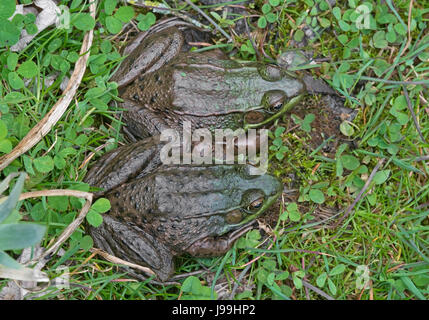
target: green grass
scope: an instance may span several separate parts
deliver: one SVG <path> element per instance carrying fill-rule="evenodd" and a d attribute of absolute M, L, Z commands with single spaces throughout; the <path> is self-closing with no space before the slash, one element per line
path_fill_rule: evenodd
<path fill-rule="evenodd" d="M 249 232 L 223 257 L 204 259 L 182 257 L 177 260 L 176 275 L 203 271 L 165 286 L 134 281 L 111 263 L 91 254 L 92 242 L 80 228 L 62 247 L 65 251 L 62 257 L 54 256 L 44 270 L 54 277 L 57 266 L 66 265 L 70 272 L 70 289 L 48 290 L 42 299 L 185 299 L 230 297 L 231 291 L 235 292 L 235 299 L 317 299 L 331 297 L 335 299 L 427 299 L 429 295 L 428 213 L 429 205 L 428 162 L 413 160 L 429 152 L 429 115 L 428 102 L 429 39 L 425 32 L 427 28 L 427 4 L 413 2 L 409 34 L 408 17 L 410 1 L 386 1 L 386 5 L 375 5 L 377 1 L 366 1 L 372 5 L 370 29 L 354 29 L 356 8 L 364 2 L 350 0 L 330 9 L 322 0 L 252 2 L 250 12 L 257 17 L 250 30 L 261 32 L 266 23 L 270 27 L 263 45 L 266 54 L 274 60 L 290 49 L 292 40 L 301 41 L 303 25 L 311 25 L 316 37 L 300 50 L 313 50 L 315 58 L 328 58 L 317 62 L 316 68 L 305 60 L 289 67 L 294 70 L 305 69 L 326 80 L 345 98 L 345 106 L 359 111 L 352 125 L 343 123 L 343 140 L 330 155 L 325 154 L 322 147 L 311 146 L 312 134 L 318 129 L 314 122 L 285 117 L 273 127 L 273 147 L 270 155 L 271 171 L 288 184 L 292 180 L 287 176 L 294 172 L 301 182 L 294 193 L 286 194 L 271 226 Z M 114 34 L 134 16 L 141 31 L 153 24 L 153 17 L 146 11 L 138 8 L 117 10 L 117 2 L 104 0 L 99 3 L 89 66 L 74 101 L 54 129 L 31 150 L 17 159 L 2 172 L 2 179 L 12 172 L 25 171 L 29 176 L 24 187 L 25 191 L 53 189 L 76 189 L 87 191 L 89 187 L 81 182 L 88 168 L 99 156 L 123 143 L 121 124 L 115 117 L 119 112 L 114 102 L 118 101 L 116 85 L 108 80 L 120 60 L 119 49 L 123 45 L 124 33 Z M 84 33 L 94 23 L 86 16 L 76 16 L 71 31 L 49 28 L 38 35 L 25 50 L 12 55 L 7 45 L 0 47 L 0 62 L 2 66 L 0 98 L 1 123 L 7 132 L 0 134 L 0 153 L 8 153 L 48 111 L 61 95 L 60 82 L 74 66 Z M 19 208 L 22 218 L 47 225 L 48 230 L 41 244 L 46 247 L 76 216 L 83 202 L 72 197 L 23 200 Z M 233 45 L 227 45 L 218 31 L 215 47 L 222 48 L 235 58 L 256 60 L 256 55 L 247 36 L 235 37 Z M 343 221 L 334 228 L 335 223 L 357 196 L 380 158 L 385 160 L 365 193 Z M 61 1 L 72 8 L 72 14 L 87 13 L 87 1 Z M 367 270 L 370 281 L 367 289 L 359 287 L 357 270 Z M 404 95 L 404 87 L 409 95 L 422 135 L 417 130 Z M 229 20 L 240 20 L 239 14 L 231 18 L 211 15 L 228 32 Z M 59 75 L 53 84 L 33 86 L 52 74 Z M 36 73 L 19 67 L 29 61 L 37 65 Z M 22 80 L 29 79 L 30 83 L 23 88 L 15 74 Z M 317 106 L 320 100 L 316 97 L 305 102 Z M 190 7 L 181 4 L 182 10 L 191 11 Z M 208 14 L 214 7 L 203 7 Z M 20 251 L 7 252 L 16 257 Z M 17 30 L 27 25 L 16 24 Z M 0 287 L 7 282 L 1 279 Z M 95 151 L 95 156 L 85 161 Z"/>

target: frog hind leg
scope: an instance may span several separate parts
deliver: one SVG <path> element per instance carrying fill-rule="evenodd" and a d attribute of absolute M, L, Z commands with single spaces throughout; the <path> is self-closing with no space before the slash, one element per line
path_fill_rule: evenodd
<path fill-rule="evenodd" d="M 86 175 L 83 181 L 94 187 L 101 188 L 102 188 L 102 184 L 101 177 L 100 173 L 104 171 L 109 163 L 119 155 L 121 150 L 120 148 L 116 148 L 116 149 L 110 151 L 104 154 L 91 168 Z"/>
<path fill-rule="evenodd" d="M 226 234 L 222 236 L 214 237 L 207 237 L 194 242 L 191 246 L 186 249 L 186 253 L 187 253 L 195 257 L 212 257 L 222 255 L 229 251 L 237 239 L 247 232 L 252 229 L 252 225 L 248 225 L 233 232 Z"/>
<path fill-rule="evenodd" d="M 134 143 L 125 145 L 108 152 L 102 156 L 88 172 L 83 181 L 94 187 L 100 188 L 104 190 L 95 194 L 97 197 L 107 192 L 128 181 L 137 175 L 145 175 L 151 172 L 161 165 L 161 161 L 159 157 L 160 151 L 164 144 L 159 141 L 159 136 L 155 136 Z"/>
<path fill-rule="evenodd" d="M 110 80 L 117 82 L 120 89 L 131 83 L 135 78 L 143 76 L 148 73 L 154 72 L 174 58 L 181 50 L 183 43 L 183 36 L 180 30 L 175 27 L 170 27 L 157 33 L 151 34 L 144 38 L 131 52 L 122 62 L 120 66 Z"/>
<path fill-rule="evenodd" d="M 121 103 L 120 107 L 124 109 L 123 118 L 124 122 L 127 124 L 126 129 L 129 137 L 134 140 L 138 140 L 147 138 L 151 136 L 155 136 L 161 134 L 163 130 L 171 128 L 160 115 L 151 110 L 147 108 L 143 108 L 138 104 L 130 100 L 126 99 Z"/>
<path fill-rule="evenodd" d="M 174 27 L 182 31 L 186 30 L 189 28 L 195 28 L 195 25 L 176 17 L 165 18 L 160 20 L 154 25 L 150 27 L 150 29 L 145 32 L 141 32 L 138 34 L 136 36 L 124 50 L 123 52 L 124 56 L 129 54 L 147 37 L 152 34 L 158 34 L 162 31 L 172 27 Z"/>
<path fill-rule="evenodd" d="M 174 266 L 173 257 L 169 250 L 150 235 L 143 230 L 135 226 L 131 226 L 130 224 L 121 222 L 112 217 L 105 215 L 101 226 L 97 227 L 88 227 L 88 231 L 94 241 L 94 246 L 120 259 L 145 267 L 147 267 L 154 271 L 160 281 L 167 281 L 174 271 Z M 130 271 L 130 275 L 136 275 L 136 269 Z"/>

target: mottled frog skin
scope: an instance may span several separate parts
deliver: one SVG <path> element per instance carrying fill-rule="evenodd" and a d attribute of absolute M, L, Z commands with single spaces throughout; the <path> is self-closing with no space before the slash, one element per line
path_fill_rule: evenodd
<path fill-rule="evenodd" d="M 101 194 L 111 201 L 111 208 L 100 227 L 89 227 L 88 230 L 94 240 L 95 246 L 124 260 L 151 268 L 162 282 L 172 275 L 174 268 L 173 257 L 186 253 L 199 257 L 217 256 L 225 253 L 254 220 L 270 207 L 282 192 L 282 184 L 278 179 L 270 175 L 250 175 L 250 165 L 207 165 L 167 166 L 159 164 L 159 150 L 162 145 L 156 138 L 150 138 L 134 144 L 132 149 L 127 145 L 104 155 L 89 172 L 85 180 L 90 185 L 105 189 Z M 135 165 L 128 170 L 122 170 L 123 165 L 132 159 L 139 159 L 140 165 Z M 109 167 L 111 171 L 103 174 Z"/>
<path fill-rule="evenodd" d="M 183 34 L 175 27 L 169 27 L 146 37 L 139 45 L 133 44 L 134 48 L 121 64 L 112 79 L 119 84 L 121 96 L 125 101 L 120 106 L 125 109 L 123 116 L 128 129 L 135 137 L 140 138 L 158 134 L 167 127 L 180 130 L 184 121 L 190 121 L 194 128 L 224 129 L 253 128 L 267 124 L 278 118 L 298 103 L 306 91 L 305 85 L 300 79 L 292 77 L 276 66 L 259 63 L 240 63 L 230 59 L 220 51 L 212 51 L 197 53 L 181 51 L 183 43 Z"/>
<path fill-rule="evenodd" d="M 170 27 L 147 36 L 140 44 L 133 44 L 134 48 L 115 73 L 113 80 L 118 82 L 124 111 L 123 120 L 127 129 L 138 141 L 107 153 L 92 167 L 85 178 L 86 182 L 100 190 L 95 195 L 109 198 L 112 207 L 99 228 L 87 226 L 96 246 L 124 260 L 151 268 L 162 282 L 167 280 L 174 271 L 174 257 L 187 253 L 199 257 L 220 255 L 229 250 L 236 239 L 249 229 L 249 225 L 272 205 L 281 194 L 282 184 L 278 179 L 268 174 L 250 175 L 250 165 L 183 165 L 169 166 L 161 164 L 160 151 L 164 144 L 159 137 L 162 130 L 172 128 L 181 131 L 182 123 L 189 120 L 194 128 L 224 129 L 255 128 L 271 123 L 299 102 L 306 90 L 303 81 L 286 74 L 275 66 L 256 63 L 239 63 L 230 59 L 219 51 L 212 52 L 192 53 L 182 51 L 183 35 L 176 27 Z"/>

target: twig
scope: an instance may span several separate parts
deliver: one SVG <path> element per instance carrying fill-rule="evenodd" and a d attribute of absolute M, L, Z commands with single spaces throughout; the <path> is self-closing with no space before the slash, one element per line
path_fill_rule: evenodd
<path fill-rule="evenodd" d="M 386 83 L 384 84 L 403 85 L 418 85 L 429 86 L 429 80 L 408 81 L 402 81 L 388 80 L 376 78 L 365 76 L 360 76 L 359 79 L 362 80 L 372 81 Z"/>
<path fill-rule="evenodd" d="M 109 141 L 105 143 L 104 144 L 99 146 L 85 158 L 79 167 L 78 170 L 82 169 L 95 155 L 97 152 L 103 149 L 112 143 L 112 142 Z"/>
<path fill-rule="evenodd" d="M 59 189 L 54 189 L 52 190 L 46 190 L 29 192 L 21 194 L 19 198 L 20 201 L 31 198 L 33 198 L 45 196 L 71 196 L 81 198 L 92 201 L 92 193 L 77 190 Z"/>
<path fill-rule="evenodd" d="M 110 254 L 102 250 L 96 248 L 92 248 L 90 251 L 97 254 L 101 256 L 108 261 L 109 261 L 116 264 L 120 264 L 142 271 L 150 276 L 154 276 L 155 274 L 151 269 L 143 266 L 126 261 Z"/>
<path fill-rule="evenodd" d="M 407 104 L 408 109 L 412 116 L 414 124 L 420 136 L 421 140 L 425 143 L 426 143 L 425 139 L 420 128 L 418 121 L 414 112 L 413 107 L 406 88 L 405 85 L 402 85 L 403 90 L 405 98 L 406 98 Z"/>
<path fill-rule="evenodd" d="M 86 69 L 86 65 L 90 54 L 89 50 L 92 44 L 93 36 L 93 30 L 89 30 L 85 35 L 80 52 L 80 57 L 76 63 L 74 71 L 61 98 L 57 102 L 39 123 L 36 124 L 11 152 L 1 157 L 0 158 L 0 170 L 2 170 L 10 164 L 10 163 L 36 145 L 45 135 L 49 133 L 52 128 L 59 120 L 67 109 L 75 94 L 80 84 Z M 90 5 L 90 14 L 95 20 L 96 6 L 97 1 L 93 1 Z"/>
<path fill-rule="evenodd" d="M 199 28 L 211 30 L 211 27 L 205 25 L 187 15 L 172 8 L 162 3 L 160 3 L 157 5 L 148 5 L 143 3 L 139 3 L 135 1 L 127 0 L 127 3 L 133 6 L 151 9 L 154 13 L 158 13 L 164 15 L 172 15 L 182 20 L 186 21 Z"/>
<path fill-rule="evenodd" d="M 200 14 L 207 20 L 212 24 L 214 25 L 216 29 L 220 31 L 228 40 L 228 41 L 232 41 L 232 40 L 231 36 L 224 31 L 217 23 L 206 14 L 197 6 L 194 4 L 189 0 L 185 0 L 185 2 L 189 5 Z"/>
<path fill-rule="evenodd" d="M 312 285 L 306 281 L 304 280 L 302 280 L 302 282 L 303 286 L 315 292 L 321 296 L 327 299 L 328 300 L 335 300 L 335 299 L 323 291 Z"/>
<path fill-rule="evenodd" d="M 403 54 L 408 48 L 410 44 L 412 39 L 411 36 L 411 20 L 412 14 L 413 0 L 410 0 L 409 6 L 408 17 L 408 29 L 407 27 L 408 33 L 408 40 L 404 48 L 400 54 L 399 56 L 402 56 Z"/>
<path fill-rule="evenodd" d="M 276 238 L 274 235 L 273 241 L 266 250 L 268 251 L 264 251 L 262 254 L 248 262 L 238 267 L 238 268 L 242 268 L 252 264 L 258 260 L 262 257 L 270 250 L 274 243 L 276 239 Z"/>
<path fill-rule="evenodd" d="M 249 269 L 250 269 L 252 265 L 250 264 L 246 266 L 240 274 L 235 283 L 233 289 L 232 289 L 230 294 L 229 299 L 233 299 L 238 288 L 241 283 L 242 280 L 247 273 Z"/>
<path fill-rule="evenodd" d="M 429 155 L 423 155 L 425 156 L 421 156 L 414 159 L 411 160 L 417 162 L 424 161 L 429 161 Z"/>
<path fill-rule="evenodd" d="M 379 160 L 377 164 L 372 171 L 368 179 L 356 198 L 355 199 L 352 204 L 348 207 L 344 215 L 336 222 L 332 228 L 337 228 L 339 224 L 340 224 L 348 217 L 352 210 L 355 206 L 361 199 L 366 190 L 369 186 L 380 166 L 384 163 L 385 159 L 384 158 Z"/>
<path fill-rule="evenodd" d="M 261 62 L 262 62 L 262 58 L 258 48 L 257 47 L 251 35 L 249 27 L 247 20 L 250 16 L 246 16 L 244 19 L 246 29 L 246 33 L 251 43 L 257 57 L 257 60 Z M 277 61 L 276 61 L 266 54 L 261 45 L 262 50 L 261 50 L 263 55 L 270 63 L 277 64 Z"/>
<path fill-rule="evenodd" d="M 257 60 L 260 61 L 261 61 L 261 56 L 255 43 L 251 35 L 249 27 L 247 20 L 247 17 L 244 18 L 246 32 L 249 39 L 257 57 Z"/>
<path fill-rule="evenodd" d="M 198 275 L 202 274 L 206 272 L 205 270 L 198 270 L 196 271 L 188 272 L 176 275 L 169 279 L 173 281 L 178 280 L 189 277 L 190 276 Z"/>
<path fill-rule="evenodd" d="M 48 148 L 49 149 L 45 151 L 47 152 L 44 152 L 42 156 L 44 156 L 48 154 L 54 147 L 56 144 L 58 140 L 57 129 L 55 132 L 55 139 L 51 146 Z"/>
<path fill-rule="evenodd" d="M 37 262 L 41 260 L 55 252 L 70 236 L 77 228 L 83 221 L 91 206 L 93 197 L 93 194 L 91 193 L 75 190 L 69 190 L 65 189 L 63 190 L 50 190 L 30 192 L 21 194 L 19 199 L 24 200 L 30 198 L 45 196 L 72 196 L 86 199 L 85 203 L 76 219 L 71 223 L 68 226 L 61 234 L 57 239 L 54 244 L 49 247 L 36 261 L 31 261 L 31 263 Z"/>

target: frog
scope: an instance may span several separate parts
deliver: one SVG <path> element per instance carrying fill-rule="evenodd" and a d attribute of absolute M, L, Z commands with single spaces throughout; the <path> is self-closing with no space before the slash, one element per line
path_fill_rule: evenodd
<path fill-rule="evenodd" d="M 298 77 L 275 65 L 259 62 L 241 62 L 231 59 L 221 50 L 198 52 L 190 52 L 184 49 L 184 31 L 172 24 L 143 36 L 138 36 L 126 50 L 127 55 L 110 80 L 117 82 L 120 96 L 124 101 L 119 105 L 123 110 L 123 121 L 126 125 L 126 129 L 136 140 L 159 134 L 166 129 L 174 129 L 181 131 L 185 122 L 189 122 L 193 129 L 207 128 L 212 131 L 218 129 L 259 128 L 267 125 L 278 119 L 301 101 L 307 91 L 305 82 Z"/>
<path fill-rule="evenodd" d="M 249 129 L 263 127 L 278 119 L 300 102 L 308 90 L 304 81 L 274 65 L 256 62 L 240 62 L 231 59 L 219 50 L 200 52 L 189 52 L 185 50 L 183 29 L 176 25 L 169 25 L 165 28 L 154 27 L 152 32 L 138 36 L 126 52 L 127 56 L 111 78 L 118 84 L 125 128 L 136 140 L 104 154 L 89 171 L 84 181 L 98 189 L 96 197 L 107 197 L 112 207 L 99 227 L 86 226 L 94 241 L 95 246 L 117 257 L 135 264 L 149 267 L 163 283 L 174 273 L 174 258 L 186 254 L 198 257 L 208 257 L 224 254 L 279 197 L 283 189 L 282 183 L 278 178 L 266 173 L 254 175 L 250 164 L 184 165 L 164 165 L 160 159 L 160 151 L 166 143 L 159 138 L 165 129 L 176 129 L 180 131 L 185 122 L 190 122 L 194 128 L 225 129 Z"/>
<path fill-rule="evenodd" d="M 174 274 L 174 258 L 185 254 L 197 257 L 211 257 L 221 255 L 230 250 L 235 241 L 251 228 L 256 219 L 270 207 L 281 195 L 284 186 L 278 178 L 269 174 L 254 175 L 250 164 L 194 165 L 165 165 L 160 163 L 159 152 L 164 143 L 159 140 L 159 135 L 144 139 L 132 144 L 122 146 L 103 155 L 89 171 L 84 181 L 94 187 L 101 188 L 96 197 L 103 196 L 110 201 L 111 207 L 108 213 L 104 215 L 102 224 L 97 227 L 87 226 L 87 231 L 93 239 L 95 247 L 130 263 L 149 268 L 153 271 L 158 281 L 165 282 Z M 142 273 L 133 271 L 131 275 L 141 279 Z"/>

